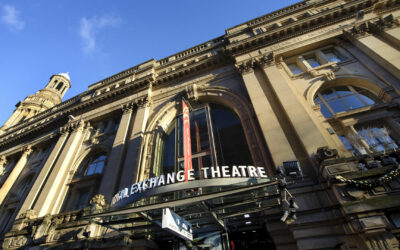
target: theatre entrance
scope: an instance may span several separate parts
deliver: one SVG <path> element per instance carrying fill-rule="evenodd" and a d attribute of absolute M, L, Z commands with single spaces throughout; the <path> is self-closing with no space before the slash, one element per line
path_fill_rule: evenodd
<path fill-rule="evenodd" d="M 88 219 L 102 218 L 102 226 L 111 228 L 118 224 L 118 231 L 129 236 L 130 241 L 139 242 L 147 241 L 152 243 L 153 247 L 145 247 L 141 249 L 154 249 L 155 245 L 160 249 L 215 249 L 219 250 L 240 249 L 275 249 L 273 242 L 266 229 L 266 219 L 271 211 L 280 211 L 281 190 L 276 179 L 262 179 L 250 178 L 243 182 L 234 181 L 227 185 L 221 185 L 222 179 L 219 180 L 219 185 L 204 181 L 193 181 L 190 185 L 182 183 L 185 188 L 171 185 L 168 189 L 161 192 L 154 190 L 137 200 L 122 207 L 114 208 L 99 214 L 88 216 Z M 162 228 L 161 225 L 164 208 L 168 208 L 172 211 L 191 224 L 193 235 L 193 241 L 187 240 Z M 136 245 L 132 243 L 132 250 Z"/>

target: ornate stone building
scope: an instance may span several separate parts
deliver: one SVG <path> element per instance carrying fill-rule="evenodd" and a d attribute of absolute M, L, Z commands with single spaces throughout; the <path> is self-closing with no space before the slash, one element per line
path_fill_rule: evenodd
<path fill-rule="evenodd" d="M 66 101 L 60 100 L 71 85 L 68 74 L 53 75 L 44 89 L 20 102 L 12 115 L 0 129 L 0 240 L 3 249 L 68 249 L 77 248 L 143 249 L 399 249 L 400 224 L 400 108 L 400 0 L 306 0 L 228 29 L 224 35 L 160 60 L 153 59 L 109 77 L 89 86 L 86 91 Z M 192 160 L 196 180 L 182 183 L 178 172 L 183 169 L 182 97 L 191 105 L 190 115 Z M 163 208 L 169 208 L 191 223 L 194 240 L 186 241 L 161 227 Z M 161 181 L 165 176 L 169 180 L 165 185 Z"/>

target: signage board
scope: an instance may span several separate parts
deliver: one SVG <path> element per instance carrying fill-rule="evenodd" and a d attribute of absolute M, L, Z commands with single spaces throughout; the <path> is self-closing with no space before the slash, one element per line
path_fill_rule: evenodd
<path fill-rule="evenodd" d="M 194 169 L 189 169 L 187 174 L 188 182 L 185 182 L 185 170 L 159 175 L 161 176 L 155 176 L 133 184 L 128 187 L 124 188 L 115 194 L 111 201 L 111 207 L 117 204 L 126 204 L 125 200 L 133 201 L 143 197 L 143 195 L 150 190 L 159 189 L 173 184 L 184 183 L 188 184 L 187 188 L 193 188 L 195 187 L 189 186 L 191 182 L 198 181 L 204 181 L 214 179 L 237 179 L 242 181 L 255 178 L 268 178 L 264 167 L 246 166 L 217 166 L 213 167 L 202 167 L 201 171 L 196 175 Z M 220 184 L 216 185 L 222 185 L 223 181 L 221 180 Z"/>
<path fill-rule="evenodd" d="M 184 100 L 182 100 L 183 120 L 183 129 L 184 149 L 184 164 L 185 182 L 188 182 L 188 171 L 193 169 L 192 168 L 192 158 L 191 145 L 190 124 L 190 118 L 189 109 Z"/>
<path fill-rule="evenodd" d="M 183 239 L 192 241 L 193 240 L 193 236 L 192 225 L 181 217 L 172 211 L 168 208 L 164 208 L 163 210 L 162 219 L 162 228 Z"/>

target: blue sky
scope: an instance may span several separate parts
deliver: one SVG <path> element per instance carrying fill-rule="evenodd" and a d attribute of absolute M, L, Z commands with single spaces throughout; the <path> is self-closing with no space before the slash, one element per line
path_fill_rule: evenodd
<path fill-rule="evenodd" d="M 43 88 L 53 74 L 66 72 L 70 74 L 72 87 L 63 98 L 66 100 L 86 90 L 89 85 L 152 58 L 160 59 L 224 34 L 226 29 L 246 21 L 298 2 L 294 0 L 269 1 L 265 0 L 234 0 L 226 1 L 210 0 L 196 1 L 192 0 L 148 1 L 119 0 L 113 1 L 98 0 L 88 1 L 66 0 L 34 0 L 8 1 L 0 0 L 0 82 L 1 86 L 0 99 L 0 127 L 14 111 L 17 102 Z"/>

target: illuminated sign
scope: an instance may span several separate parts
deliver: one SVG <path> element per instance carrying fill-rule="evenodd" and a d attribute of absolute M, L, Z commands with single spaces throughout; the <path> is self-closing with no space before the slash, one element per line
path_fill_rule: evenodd
<path fill-rule="evenodd" d="M 184 238 L 182 239 L 193 241 L 193 236 L 192 227 L 191 223 L 190 223 L 172 211 L 168 208 L 164 208 L 163 210 L 162 217 L 162 228 L 174 234 L 179 237 Z"/>
<path fill-rule="evenodd" d="M 181 169 L 181 171 L 169 173 L 147 179 L 137 183 L 132 184 L 132 185 L 121 190 L 112 198 L 111 205 L 112 206 L 124 199 L 134 196 L 149 190 L 176 183 L 185 182 L 185 171 Z M 201 175 L 199 174 L 198 176 L 202 176 L 202 180 L 217 178 L 268 178 L 264 168 L 263 167 L 245 166 L 217 166 L 215 167 L 203 167 L 201 170 Z M 189 183 L 196 180 L 195 173 L 195 169 L 188 169 L 187 176 Z"/>

